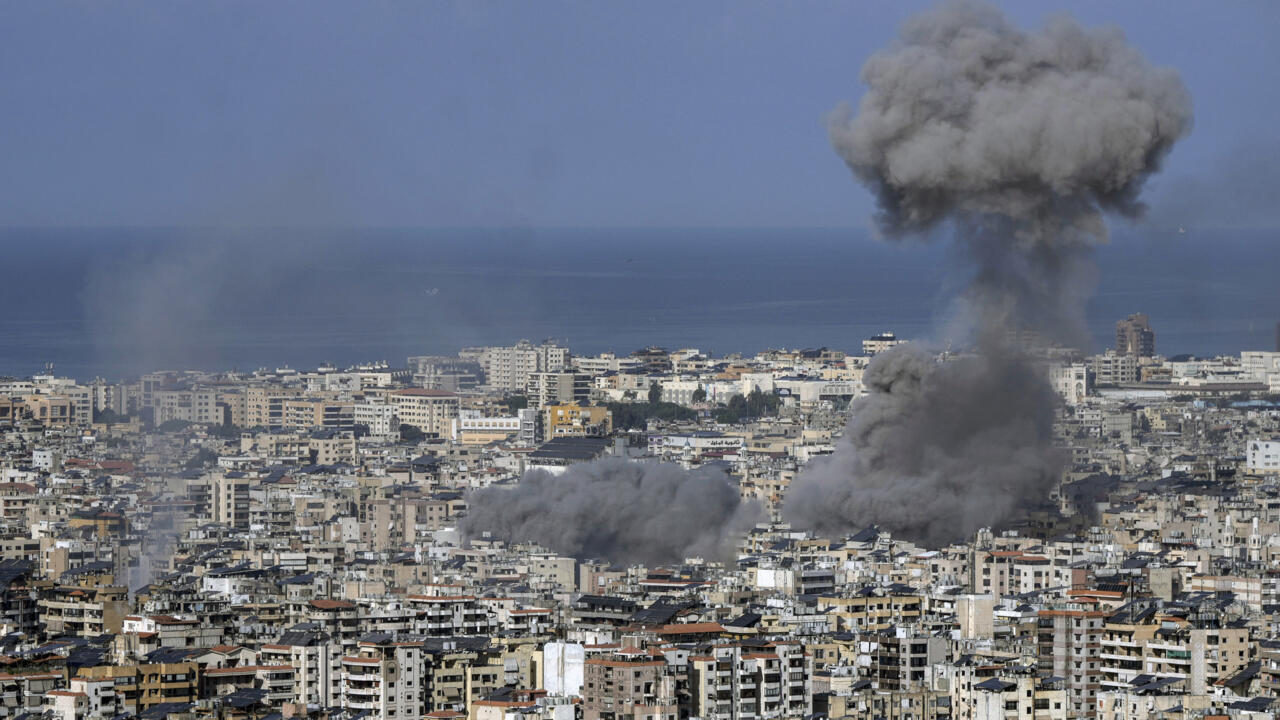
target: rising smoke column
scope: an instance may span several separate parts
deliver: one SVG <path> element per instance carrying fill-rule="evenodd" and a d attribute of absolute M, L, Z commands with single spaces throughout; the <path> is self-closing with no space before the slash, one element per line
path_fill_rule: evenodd
<path fill-rule="evenodd" d="M 621 563 L 665 564 L 696 556 L 719 560 L 731 557 L 736 541 L 762 515 L 758 504 L 744 503 L 724 472 L 708 468 L 688 472 L 671 463 L 630 462 L 616 457 L 572 465 L 560 476 L 539 470 L 529 471 L 514 488 L 487 488 L 473 492 L 469 499 L 469 514 L 461 525 L 465 537 L 476 537 L 487 530 L 493 538 L 511 542 L 534 542 L 556 552 L 581 559 L 602 558 Z"/>
<path fill-rule="evenodd" d="M 975 529 L 1015 517 L 1024 509 L 1043 501 L 1057 476 L 1058 466 L 1050 449 L 1055 395 L 1036 367 L 1015 354 L 989 351 L 940 364 L 925 350 L 907 345 L 879 355 L 863 376 L 870 394 L 856 402 L 850 422 L 835 455 L 814 460 L 796 480 L 788 495 L 783 515 L 796 524 L 831 537 L 876 524 L 900 536 L 935 546 L 965 537 Z"/>
<path fill-rule="evenodd" d="M 808 468 L 793 484 L 783 514 L 797 525 L 833 534 L 877 523 L 908 538 L 933 543 L 963 539 L 979 526 L 1007 524 L 1048 493 L 1056 474 L 1050 446 L 1053 398 L 1044 377 L 1006 338 L 1006 330 L 1034 329 L 1050 338 L 1076 342 L 1084 338 L 1083 310 L 1093 270 L 1092 244 L 1106 240 L 1105 212 L 1136 218 L 1145 210 L 1138 197 L 1144 183 L 1191 124 L 1190 98 L 1175 72 L 1148 64 L 1116 29 L 1084 29 L 1069 18 L 1057 18 L 1036 34 L 1015 29 L 992 7 L 957 1 L 907 20 L 896 44 L 867 60 L 861 78 L 868 87 L 856 113 L 842 105 L 827 120 L 832 144 L 856 177 L 877 195 L 879 229 L 890 239 L 926 234 L 950 220 L 955 232 L 955 256 L 972 274 L 957 319 L 974 337 L 977 353 L 951 363 L 935 363 L 917 349 L 879 356 L 867 370 L 868 396 L 855 403 L 849 429 L 835 455 Z"/>

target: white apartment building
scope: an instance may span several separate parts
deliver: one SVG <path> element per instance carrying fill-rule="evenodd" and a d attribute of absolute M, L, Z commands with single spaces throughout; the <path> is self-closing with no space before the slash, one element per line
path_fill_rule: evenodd
<path fill-rule="evenodd" d="M 1280 473 L 1280 439 L 1255 439 L 1248 441 L 1246 457 L 1246 471 L 1252 473 Z"/>
<path fill-rule="evenodd" d="M 530 373 L 543 372 L 561 372 L 569 366 L 570 358 L 569 349 L 553 343 L 546 343 L 536 346 L 525 339 L 511 347 L 482 347 L 465 349 L 458 355 L 465 360 L 474 360 L 479 363 L 486 377 L 486 384 L 494 388 L 514 392 L 523 391 L 528 382 Z"/>
<path fill-rule="evenodd" d="M 593 375 L 601 375 L 608 372 L 621 372 L 641 367 L 641 360 L 635 357 L 625 356 L 620 357 L 611 352 L 607 352 L 594 357 L 573 357 L 573 366 L 576 370 Z"/>
<path fill-rule="evenodd" d="M 354 404 L 353 418 L 354 424 L 367 426 L 371 436 L 383 438 L 395 435 L 399 430 L 400 420 L 396 413 L 397 407 L 392 403 L 367 401 Z"/>
<path fill-rule="evenodd" d="M 325 707 L 334 707 L 340 704 L 339 681 L 342 671 L 341 661 L 341 646 L 321 640 L 319 635 L 305 632 L 289 632 L 282 637 L 280 643 L 263 645 L 259 655 L 263 663 L 292 665 L 295 671 L 294 702 Z"/>
<path fill-rule="evenodd" d="M 423 716 L 428 709 L 424 687 L 427 681 L 428 657 L 420 643 L 401 643 L 390 641 L 384 643 L 360 642 L 357 654 L 341 657 L 341 707 L 358 711 L 367 711 L 374 716 L 391 720 L 415 720 Z"/>
<path fill-rule="evenodd" d="M 548 406 L 575 403 L 586 405 L 588 401 L 592 382 L 590 376 L 584 373 L 562 372 L 532 372 L 528 376 L 525 392 L 530 407 L 540 409 Z"/>
<path fill-rule="evenodd" d="M 1280 391 L 1280 352 L 1258 351 L 1243 351 L 1241 355 L 1241 371 L 1253 381 L 1267 384 L 1272 392 Z"/>

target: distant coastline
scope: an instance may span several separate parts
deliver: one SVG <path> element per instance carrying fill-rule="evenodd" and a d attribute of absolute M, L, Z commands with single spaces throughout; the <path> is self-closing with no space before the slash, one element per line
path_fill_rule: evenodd
<path fill-rule="evenodd" d="M 354 363 L 382 359 L 398 364 L 411 354 L 454 354 L 461 346 L 559 338 L 579 353 L 626 352 L 649 345 L 697 347 L 720 354 L 783 347 L 856 348 L 862 338 L 886 329 L 905 337 L 935 336 L 957 280 L 943 275 L 944 244 L 883 244 L 858 231 L 834 229 L 660 230 L 416 230 L 402 229 L 229 231 L 164 229 L 0 229 L 10 272 L 0 291 L 0 375 L 29 376 L 51 362 L 62 376 L 114 379 L 160 368 L 226 369 Z M 1275 347 L 1280 310 L 1280 284 L 1273 282 L 1280 252 L 1270 233 L 1244 231 L 1180 232 L 1121 228 L 1110 245 L 1099 248 L 1100 274 L 1087 318 L 1096 351 L 1111 344 L 1115 321 L 1138 310 L 1150 314 L 1161 354 L 1211 355 Z"/>

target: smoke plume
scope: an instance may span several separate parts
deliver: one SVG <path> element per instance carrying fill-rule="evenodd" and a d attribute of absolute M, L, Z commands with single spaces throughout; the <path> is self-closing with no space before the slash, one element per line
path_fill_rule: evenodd
<path fill-rule="evenodd" d="M 487 530 L 492 537 L 510 542 L 533 542 L 556 552 L 581 559 L 602 558 L 621 563 L 665 564 L 696 556 L 712 559 L 731 558 L 736 543 L 762 514 L 758 504 L 744 503 L 724 472 L 707 468 L 688 472 L 671 463 L 636 463 L 617 458 L 607 458 L 571 466 L 559 476 L 541 470 L 529 471 L 515 488 L 487 488 L 474 492 L 469 499 L 469 514 L 462 524 L 463 535 L 474 538 Z"/>
<path fill-rule="evenodd" d="M 949 221 L 955 232 L 955 255 L 972 273 L 955 320 L 975 337 L 977 355 L 939 364 L 917 349 L 878 356 L 866 373 L 869 395 L 856 403 L 845 440 L 835 454 L 797 477 L 783 514 L 797 525 L 834 533 L 876 523 L 910 539 L 939 543 L 961 539 L 982 525 L 1005 525 L 1046 495 L 1056 476 L 1050 443 L 1054 397 L 1044 376 L 1007 337 L 1006 330 L 1032 330 L 1051 339 L 1074 342 L 1084 338 L 1083 309 L 1094 271 L 1091 247 L 1107 238 L 1104 213 L 1136 218 L 1145 210 L 1138 197 L 1144 183 L 1191 124 L 1190 99 L 1175 71 L 1151 66 L 1114 30 L 1084 29 L 1069 18 L 1057 18 L 1036 34 L 1013 28 L 996 9 L 956 1 L 906 21 L 897 43 L 866 61 L 861 78 L 869 86 L 856 115 L 844 105 L 828 117 L 830 141 L 857 178 L 878 196 L 878 227 L 890 239 L 926 233 Z"/>
<path fill-rule="evenodd" d="M 853 415 L 836 454 L 812 461 L 790 491 L 784 511 L 789 520 L 829 536 L 875 524 L 904 537 L 934 545 L 949 542 L 1043 501 L 1052 488 L 1059 468 L 1050 449 L 1055 395 L 1036 367 L 1015 354 L 985 352 L 942 363 L 922 349 L 908 345 L 883 353 L 867 370 L 863 380 L 870 393 L 855 404 Z"/>

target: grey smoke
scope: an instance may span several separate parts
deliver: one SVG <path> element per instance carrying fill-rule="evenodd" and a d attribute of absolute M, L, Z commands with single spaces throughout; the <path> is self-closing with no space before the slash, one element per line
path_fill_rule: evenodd
<path fill-rule="evenodd" d="M 136 563 L 128 568 L 127 581 L 130 592 L 134 593 L 153 582 L 161 575 L 168 570 L 182 530 L 181 525 L 183 520 L 175 510 L 167 508 L 160 511 L 153 511 L 140 541 Z"/>
<path fill-rule="evenodd" d="M 1022 510 L 1044 502 L 1058 475 L 1058 463 L 1050 450 L 1055 395 L 1037 368 L 1014 353 L 985 352 L 942 363 L 921 348 L 906 345 L 877 356 L 863 377 L 870 394 L 855 403 L 852 418 L 835 454 L 812 461 L 789 491 L 783 515 L 792 522 L 831 537 L 876 524 L 898 536 L 936 546 L 965 537 L 978 528 L 1016 517 Z"/>
<path fill-rule="evenodd" d="M 1145 211 L 1138 197 L 1145 182 L 1192 123 L 1190 98 L 1174 70 L 1152 67 L 1115 29 L 1087 29 L 1062 16 L 1034 34 L 1012 27 L 997 9 L 956 1 L 907 20 L 896 43 L 866 61 L 861 77 L 868 87 L 856 113 L 842 105 L 827 119 L 831 141 L 854 175 L 877 195 L 879 229 L 891 239 L 924 234 L 950 222 L 958 264 L 971 273 L 954 321 L 975 337 L 977 354 L 940 364 L 918 348 L 887 354 L 873 361 L 864 378 L 870 394 L 854 404 L 849 428 L 836 454 L 802 472 L 789 493 L 783 515 L 799 526 L 836 534 L 876 523 L 906 538 L 937 544 L 962 539 L 978 527 L 1007 525 L 1044 499 L 1057 477 L 1050 432 L 1055 399 L 1043 373 L 1005 336 L 1008 330 L 1033 330 L 1050 339 L 1076 343 L 1084 337 L 1083 308 L 1093 286 L 1092 245 L 1107 240 L 1106 212 L 1133 219 Z"/>
<path fill-rule="evenodd" d="M 876 220 L 889 236 L 921 232 L 956 216 L 988 216 L 1014 222 L 1000 231 L 1021 246 L 1106 238 L 1103 211 L 1136 217 L 1145 209 L 1138 199 L 1143 183 L 1191 126 L 1190 98 L 1175 70 L 1151 66 L 1116 29 L 1085 29 L 1068 17 L 1056 17 L 1038 34 L 1013 28 L 995 7 L 955 1 L 907 20 L 897 43 L 867 60 L 860 77 L 869 86 L 856 115 L 844 104 L 829 117 L 828 128 L 834 147 L 860 180 L 875 191 L 882 211 Z"/>
<path fill-rule="evenodd" d="M 573 465 L 558 476 L 542 470 L 529 471 L 514 488 L 487 488 L 473 492 L 469 499 L 469 514 L 462 523 L 463 534 L 474 539 L 487 530 L 492 537 L 510 542 L 533 542 L 556 552 L 581 559 L 602 558 L 621 563 L 665 564 L 696 556 L 712 559 L 729 559 L 743 533 L 762 516 L 758 504 L 744 502 L 724 471 L 706 468 L 688 472 L 673 463 L 631 462 L 616 457 Z"/>

